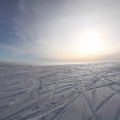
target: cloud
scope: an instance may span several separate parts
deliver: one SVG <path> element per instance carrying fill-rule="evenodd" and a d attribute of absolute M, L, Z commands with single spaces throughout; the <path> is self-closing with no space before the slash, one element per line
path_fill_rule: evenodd
<path fill-rule="evenodd" d="M 21 11 L 23 11 L 25 7 L 26 1 L 27 0 L 19 0 L 19 1 L 18 5 L 19 3 L 18 9 Z"/>
<path fill-rule="evenodd" d="M 20 0 L 18 9 L 19 11 L 18 15 L 13 19 L 14 21 L 14 27 L 15 35 L 16 37 L 14 41 L 13 40 L 11 46 L 10 51 L 11 51 L 16 54 L 20 55 L 29 54 L 33 55 L 35 57 L 40 58 L 53 59 L 54 55 L 52 56 L 51 52 L 49 51 L 52 51 L 53 47 L 57 46 L 59 47 L 58 43 L 61 41 L 62 44 L 62 41 L 54 34 L 57 34 L 55 28 L 58 28 L 58 25 L 54 23 L 55 20 L 53 19 L 57 19 L 57 14 L 58 12 L 59 14 L 61 9 L 58 3 L 54 1 L 54 4 L 52 4 L 49 0 L 48 2 L 44 2 L 37 0 L 34 1 L 34 2 L 31 0 Z M 55 12 L 57 11 L 57 13 Z M 56 5 L 58 6 L 55 6 Z M 56 11 L 55 10 L 56 8 Z"/>
<path fill-rule="evenodd" d="M 26 0 L 20 0 L 18 10 L 19 8 L 19 12 L 13 20 L 14 20 L 14 24 L 15 38 L 11 43 L 12 44 L 8 45 L 12 47 L 9 47 L 9 50 L 16 54 L 21 55 L 31 54 L 32 55 L 36 57 L 44 57 L 46 56 L 45 49 L 45 42 L 44 37 L 41 37 L 43 33 L 44 35 L 43 29 L 44 29 L 41 22 L 39 20 L 39 16 L 35 15 L 35 14 L 32 9 L 35 9 L 36 5 L 36 2 L 34 2 L 35 6 L 31 5 L 30 0 L 30 2 Z"/>
<path fill-rule="evenodd" d="M 102 5 L 104 1 L 100 2 L 99 1 L 100 5 L 98 3 L 93 0 L 93 4 L 90 3 L 92 2 L 87 2 L 80 0 L 76 0 L 75 2 L 71 0 L 37 0 L 19 0 L 18 6 L 17 11 L 18 9 L 18 13 L 14 15 L 13 22 L 12 27 L 13 25 L 14 32 L 13 39 L 11 39 L 11 41 L 9 45 L 5 44 L 1 44 L 0 47 L 3 49 L 5 49 L 18 56 L 30 55 L 36 58 L 43 58 L 56 61 L 58 60 L 62 61 L 70 59 L 80 60 L 82 56 L 79 55 L 79 45 L 81 36 L 83 31 L 90 29 L 98 30 L 99 33 L 104 34 L 105 40 L 102 41 L 108 41 L 105 43 L 109 43 L 110 48 L 112 48 L 114 42 L 110 42 L 110 36 L 113 40 L 112 36 L 113 32 L 116 28 L 113 27 L 113 25 L 116 26 L 116 25 L 113 19 L 110 18 L 115 17 L 117 22 L 118 21 L 117 16 L 118 12 L 112 12 L 115 7 L 115 11 L 119 11 L 117 5 L 114 5 L 113 9 L 112 6 L 111 2 L 110 4 L 110 8 L 106 3 L 103 5 L 103 9 L 99 6 Z M 105 59 L 109 58 L 102 57 L 101 58 Z M 118 47 L 119 47 L 118 43 L 114 48 L 118 45 Z"/>

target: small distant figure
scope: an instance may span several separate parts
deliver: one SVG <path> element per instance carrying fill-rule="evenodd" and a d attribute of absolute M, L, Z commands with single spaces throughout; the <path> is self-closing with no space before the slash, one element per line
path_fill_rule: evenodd
<path fill-rule="evenodd" d="M 32 67 L 31 64 L 30 67 Z"/>

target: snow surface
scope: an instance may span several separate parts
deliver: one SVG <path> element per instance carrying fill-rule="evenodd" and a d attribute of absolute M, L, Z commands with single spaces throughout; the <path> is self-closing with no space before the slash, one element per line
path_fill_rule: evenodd
<path fill-rule="evenodd" d="M 4 67 L 4 66 L 0 67 L 0 120 L 120 120 L 120 63 L 96 63 L 94 64 L 87 64 L 69 65 L 47 66 L 32 67 L 24 66 L 9 66 Z"/>

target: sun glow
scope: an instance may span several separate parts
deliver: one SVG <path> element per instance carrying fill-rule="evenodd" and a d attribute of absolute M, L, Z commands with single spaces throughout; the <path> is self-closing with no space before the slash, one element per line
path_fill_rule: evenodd
<path fill-rule="evenodd" d="M 87 32 L 84 34 L 83 35 L 80 41 L 80 52 L 85 55 L 92 55 L 100 53 L 102 50 L 102 43 L 100 39 L 100 35 L 99 37 L 98 33 L 94 32 Z"/>

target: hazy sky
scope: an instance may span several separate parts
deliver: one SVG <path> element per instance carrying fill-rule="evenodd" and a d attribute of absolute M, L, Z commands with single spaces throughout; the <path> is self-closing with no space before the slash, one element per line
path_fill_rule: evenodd
<path fill-rule="evenodd" d="M 0 61 L 41 61 L 45 62 L 56 61 L 67 61 L 71 62 L 74 61 L 76 62 L 108 60 L 119 61 L 120 59 L 120 0 L 0 0 Z"/>

